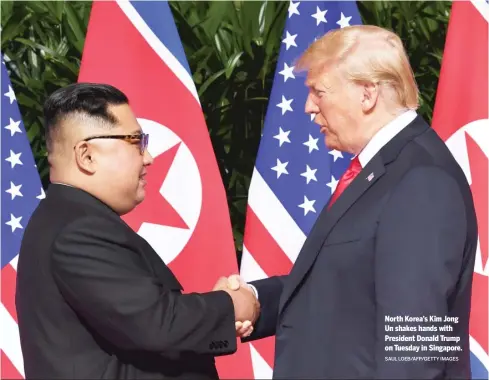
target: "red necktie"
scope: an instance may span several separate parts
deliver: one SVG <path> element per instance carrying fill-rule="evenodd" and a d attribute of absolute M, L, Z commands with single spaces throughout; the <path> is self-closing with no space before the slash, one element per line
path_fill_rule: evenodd
<path fill-rule="evenodd" d="M 328 207 L 329 209 L 335 201 L 361 171 L 362 168 L 357 155 L 351 162 L 348 168 L 344 173 L 340 179 L 338 183 L 334 193 L 333 193 L 331 201 Z"/>

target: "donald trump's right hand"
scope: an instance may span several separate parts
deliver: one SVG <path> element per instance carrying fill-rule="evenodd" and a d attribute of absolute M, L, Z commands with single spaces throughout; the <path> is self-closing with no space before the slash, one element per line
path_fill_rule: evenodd
<path fill-rule="evenodd" d="M 227 278 L 225 277 L 220 278 L 212 290 L 222 290 L 227 292 L 232 298 L 235 312 L 236 326 L 236 332 L 237 336 L 244 337 L 249 336 L 253 330 L 253 325 L 256 321 L 260 312 L 260 305 L 252 288 L 241 279 L 239 275 L 232 275 Z"/>

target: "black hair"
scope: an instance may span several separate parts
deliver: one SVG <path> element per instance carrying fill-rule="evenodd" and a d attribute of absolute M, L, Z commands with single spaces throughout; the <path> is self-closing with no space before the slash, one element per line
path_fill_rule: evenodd
<path fill-rule="evenodd" d="M 129 103 L 126 95 L 118 89 L 108 84 L 90 83 L 75 83 L 59 89 L 52 93 L 46 101 L 44 105 L 45 134 L 48 151 L 59 127 L 60 122 L 68 116 L 74 114 L 79 114 L 88 116 L 97 119 L 101 122 L 110 125 L 116 124 L 118 120 L 108 110 L 108 105 L 120 105 Z"/>

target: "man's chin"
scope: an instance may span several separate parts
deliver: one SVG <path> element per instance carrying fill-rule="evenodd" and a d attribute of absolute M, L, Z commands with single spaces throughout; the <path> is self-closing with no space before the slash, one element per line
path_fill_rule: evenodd
<path fill-rule="evenodd" d="M 336 139 L 332 138 L 331 136 L 325 135 L 324 139 L 325 145 L 329 150 L 334 150 L 334 149 L 338 150 L 337 143 Z"/>
<path fill-rule="evenodd" d="M 139 187 L 136 195 L 135 200 L 136 205 L 138 205 L 143 202 L 146 196 L 146 192 L 144 188 L 145 187 Z"/>
<path fill-rule="evenodd" d="M 145 197 L 145 193 L 144 190 L 142 194 L 138 194 L 138 197 L 136 199 L 136 205 L 138 205 L 144 201 Z"/>

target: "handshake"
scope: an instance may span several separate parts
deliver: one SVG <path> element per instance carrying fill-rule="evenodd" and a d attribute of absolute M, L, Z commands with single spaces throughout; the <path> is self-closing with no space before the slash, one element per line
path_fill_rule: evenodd
<path fill-rule="evenodd" d="M 242 280 L 239 275 L 232 275 L 227 278 L 222 276 L 217 282 L 212 291 L 224 291 L 228 293 L 232 299 L 234 307 L 235 319 L 236 335 L 240 337 L 247 337 L 252 333 L 254 324 L 258 318 L 260 311 L 260 305 L 251 287 Z"/>

